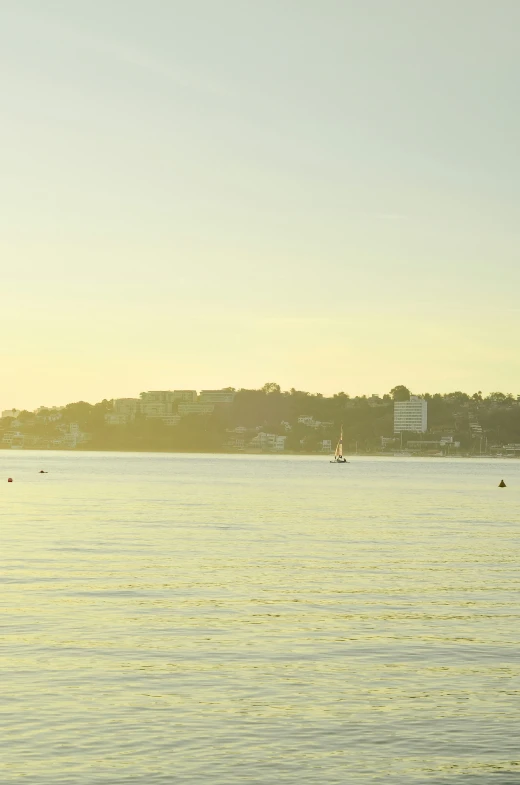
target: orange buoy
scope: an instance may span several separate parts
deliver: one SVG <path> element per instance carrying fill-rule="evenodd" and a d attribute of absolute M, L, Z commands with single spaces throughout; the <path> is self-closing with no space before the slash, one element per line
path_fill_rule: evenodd
<path fill-rule="evenodd" d="M 500 482 L 498 487 L 504 488 L 502 487 L 507 487 L 503 479 L 502 478 L 501 482 Z"/>
<path fill-rule="evenodd" d="M 8 482 L 13 482 L 13 479 L 12 478 L 8 478 Z"/>

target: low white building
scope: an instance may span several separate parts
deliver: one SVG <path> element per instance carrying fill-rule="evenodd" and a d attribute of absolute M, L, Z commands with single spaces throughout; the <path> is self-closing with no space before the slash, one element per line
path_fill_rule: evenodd
<path fill-rule="evenodd" d="M 133 420 L 140 409 L 140 400 L 136 398 L 122 398 L 113 400 L 113 410 L 114 414 L 126 417 L 125 423 L 126 422 Z"/>
<path fill-rule="evenodd" d="M 407 448 L 420 451 L 438 449 L 454 447 L 456 449 L 460 447 L 460 442 L 451 440 L 447 442 L 442 440 L 408 440 L 406 443 Z"/>
<path fill-rule="evenodd" d="M 2 441 L 4 444 L 12 446 L 14 444 L 19 446 L 23 446 L 24 440 L 24 435 L 18 431 L 7 431 L 3 436 Z"/>
<path fill-rule="evenodd" d="M 234 428 L 225 430 L 228 435 L 224 444 L 225 447 L 236 449 L 244 449 L 247 441 L 247 433 L 249 429 L 243 426 L 237 426 Z"/>
<path fill-rule="evenodd" d="M 172 413 L 174 401 L 174 391 L 149 391 L 140 393 L 139 410 L 146 418 L 162 418 Z"/>
<path fill-rule="evenodd" d="M 265 450 L 280 451 L 284 451 L 285 447 L 286 436 L 282 436 L 263 432 L 259 432 L 252 440 L 250 444 L 254 447 L 259 447 Z"/>
<path fill-rule="evenodd" d="M 140 393 L 139 412 L 147 418 L 161 418 L 172 412 L 172 391 L 149 391 Z"/>
<path fill-rule="evenodd" d="M 232 435 L 228 437 L 224 443 L 224 446 L 230 448 L 243 450 L 245 446 L 245 440 L 244 436 L 236 435 Z"/>
<path fill-rule="evenodd" d="M 224 390 L 201 390 L 199 397 L 199 402 L 209 404 L 228 404 L 233 403 L 235 395 L 234 391 Z"/>
<path fill-rule="evenodd" d="M 214 405 L 198 402 L 196 403 L 182 403 L 178 405 L 178 414 L 182 417 L 190 414 L 194 414 L 205 415 L 213 413 L 214 409 Z"/>
<path fill-rule="evenodd" d="M 427 401 L 417 396 L 411 396 L 409 401 L 394 401 L 394 433 L 409 432 L 423 433 L 427 431 Z"/>
<path fill-rule="evenodd" d="M 162 418 L 163 423 L 167 426 L 172 427 L 178 425 L 182 417 L 178 414 L 174 415 L 168 415 Z"/>
<path fill-rule="evenodd" d="M 168 406 L 168 404 L 161 402 L 142 402 L 140 406 L 141 413 L 148 419 L 163 418 L 171 413 L 171 407 Z"/>
<path fill-rule="evenodd" d="M 57 426 L 57 430 L 61 433 L 61 438 L 59 439 L 59 443 L 69 448 L 73 449 L 79 444 L 86 442 L 91 438 L 89 434 L 82 432 L 78 423 L 71 422 L 73 423 L 64 424 Z"/>
<path fill-rule="evenodd" d="M 298 423 L 310 427 L 317 429 L 322 428 L 327 428 L 332 427 L 334 423 L 332 422 L 315 420 L 313 416 L 307 415 L 299 415 L 298 418 Z"/>
<path fill-rule="evenodd" d="M 106 425 L 113 426 L 126 425 L 129 421 L 129 416 L 125 414 L 111 413 L 106 413 L 104 417 L 105 423 Z"/>
<path fill-rule="evenodd" d="M 381 436 L 381 446 L 384 450 L 387 446 L 392 446 L 398 443 L 398 440 L 394 437 L 387 437 Z"/>
<path fill-rule="evenodd" d="M 6 410 L 2 411 L 1 417 L 4 418 L 12 418 L 16 419 L 20 413 L 20 410 L 12 409 L 10 410 Z"/>
<path fill-rule="evenodd" d="M 274 437 L 270 441 L 270 446 L 276 451 L 284 451 L 285 449 L 286 436 L 276 435 L 269 435 Z"/>
<path fill-rule="evenodd" d="M 62 419 L 62 412 L 64 407 L 40 407 L 34 411 L 38 420 L 48 423 L 51 422 L 56 422 Z"/>
<path fill-rule="evenodd" d="M 173 401 L 180 401 L 186 403 L 192 403 L 197 401 L 197 390 L 173 390 Z"/>

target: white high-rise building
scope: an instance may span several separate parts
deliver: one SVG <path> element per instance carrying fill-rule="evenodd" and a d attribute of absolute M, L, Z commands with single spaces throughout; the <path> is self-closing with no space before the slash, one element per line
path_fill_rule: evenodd
<path fill-rule="evenodd" d="M 411 432 L 423 433 L 427 431 L 427 401 L 417 396 L 411 396 L 409 401 L 396 401 L 394 404 L 394 433 L 398 433 L 406 431 Z"/>

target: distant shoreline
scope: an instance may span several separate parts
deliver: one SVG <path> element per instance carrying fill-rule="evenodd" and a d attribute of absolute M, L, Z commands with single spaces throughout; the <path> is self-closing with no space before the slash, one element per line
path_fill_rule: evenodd
<path fill-rule="evenodd" d="M 299 452 L 291 451 L 275 452 L 251 450 L 234 451 L 230 450 L 210 450 L 206 451 L 194 450 L 147 449 L 143 450 L 132 448 L 89 448 L 85 445 L 71 449 L 63 448 L 12 448 L 8 446 L 0 445 L 0 451 L 12 453 L 25 452 L 66 453 L 112 453 L 202 455 L 228 455 L 241 456 L 248 455 L 281 457 L 285 456 L 298 457 L 306 457 L 313 456 L 331 460 L 334 453 Z M 407 454 L 359 452 L 357 453 L 343 453 L 347 459 L 354 459 L 358 457 L 389 458 L 415 458 L 419 459 L 430 458 L 441 459 L 445 458 L 456 459 L 502 459 L 509 460 L 520 459 L 520 455 L 465 454 L 440 455 L 428 454 Z"/>

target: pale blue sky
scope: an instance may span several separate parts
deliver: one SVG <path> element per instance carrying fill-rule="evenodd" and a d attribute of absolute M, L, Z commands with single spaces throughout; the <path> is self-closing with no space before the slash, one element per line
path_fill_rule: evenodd
<path fill-rule="evenodd" d="M 314 391 L 384 392 L 397 383 L 408 383 L 414 390 L 491 389 L 520 392 L 518 351 L 519 313 L 520 111 L 518 107 L 520 3 L 513 0 L 204 0 L 3 0 L 0 6 L 2 121 L 0 125 L 1 269 L 0 408 L 137 394 L 141 389 L 260 385 L 267 380 Z"/>

